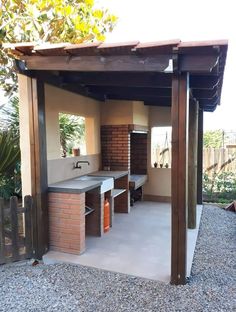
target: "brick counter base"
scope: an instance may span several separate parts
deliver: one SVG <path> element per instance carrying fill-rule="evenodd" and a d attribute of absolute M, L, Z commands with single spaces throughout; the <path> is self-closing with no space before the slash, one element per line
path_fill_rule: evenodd
<path fill-rule="evenodd" d="M 48 199 L 49 201 L 49 228 L 50 246 L 50 250 L 58 251 L 68 253 L 75 254 L 79 254 L 83 252 L 85 248 L 85 193 L 79 194 L 57 193 L 49 193 Z"/>

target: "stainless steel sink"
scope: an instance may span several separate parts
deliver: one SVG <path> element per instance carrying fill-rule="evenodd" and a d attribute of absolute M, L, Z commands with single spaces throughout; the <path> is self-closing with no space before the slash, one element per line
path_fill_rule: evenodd
<path fill-rule="evenodd" d="M 106 192 L 114 188 L 114 182 L 113 178 L 99 177 L 95 176 L 91 176 L 85 175 L 87 176 L 82 176 L 74 179 L 74 180 L 83 181 L 98 181 L 102 183 L 100 187 L 100 192 L 101 194 Z"/>

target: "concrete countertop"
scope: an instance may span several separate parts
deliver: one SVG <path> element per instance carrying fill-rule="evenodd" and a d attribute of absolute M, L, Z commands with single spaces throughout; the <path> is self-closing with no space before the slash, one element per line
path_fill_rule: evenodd
<path fill-rule="evenodd" d="M 98 172 L 94 172 L 87 175 L 92 176 L 96 176 L 107 177 L 111 177 L 115 179 L 113 180 L 115 180 L 124 176 L 128 175 L 128 171 L 96 171 Z"/>
<path fill-rule="evenodd" d="M 143 185 L 147 182 L 147 177 L 148 177 L 147 175 L 143 175 L 131 174 L 130 176 L 129 183 L 130 189 L 136 190 L 138 188 Z"/>
<path fill-rule="evenodd" d="M 90 190 L 101 186 L 102 182 L 92 180 L 84 181 L 72 179 L 64 181 L 63 181 L 52 184 L 51 183 L 48 187 L 48 191 L 50 192 L 65 193 L 84 193 Z"/>

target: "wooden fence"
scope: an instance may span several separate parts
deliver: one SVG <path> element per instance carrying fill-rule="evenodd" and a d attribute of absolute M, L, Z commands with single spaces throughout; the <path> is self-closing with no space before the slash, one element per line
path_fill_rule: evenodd
<path fill-rule="evenodd" d="M 236 175 L 236 148 L 204 148 L 203 153 L 203 171 L 209 174 L 216 172 L 216 173 L 221 171 L 228 172 L 234 172 Z"/>
<path fill-rule="evenodd" d="M 18 203 L 17 197 L 11 197 L 10 202 L 8 207 L 4 204 L 4 200 L 0 197 L 0 264 L 2 264 L 21 260 L 31 258 L 33 249 L 32 242 L 33 242 L 32 235 L 32 216 L 33 208 L 32 210 L 33 201 L 31 196 L 26 196 L 24 199 L 24 207 Z"/>
<path fill-rule="evenodd" d="M 215 172 L 225 171 L 228 172 L 234 172 L 236 175 L 236 148 L 203 148 L 203 171 L 208 173 L 210 175 Z M 167 163 L 170 168 L 171 164 L 171 148 L 161 149 L 156 147 L 152 152 L 152 167 L 154 164 L 154 162 L 157 162 L 157 167 L 160 167 L 162 164 L 164 168 Z"/>

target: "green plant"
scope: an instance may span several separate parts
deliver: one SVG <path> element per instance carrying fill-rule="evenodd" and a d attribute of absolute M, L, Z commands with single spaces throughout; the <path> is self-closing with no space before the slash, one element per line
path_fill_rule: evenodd
<path fill-rule="evenodd" d="M 84 118 L 79 116 L 72 115 L 61 113 L 59 115 L 60 139 L 60 140 L 62 151 L 62 157 L 66 157 L 68 153 L 72 153 L 72 141 L 80 141 L 84 139 L 85 131 L 85 127 Z"/>
<path fill-rule="evenodd" d="M 7 199 L 12 195 L 20 192 L 20 180 L 19 182 L 20 169 L 19 165 L 20 161 L 20 156 L 19 141 L 17 136 L 16 138 L 11 131 L 0 131 L 0 147 L 1 145 L 0 154 L 0 197 Z"/>
<path fill-rule="evenodd" d="M 20 152 L 19 145 L 16 141 L 19 142 L 19 122 L 17 90 L 17 76 L 13 65 L 14 57 L 9 54 L 10 52 L 1 48 L 4 43 L 28 42 L 33 42 L 40 44 L 47 42 L 53 43 L 64 42 L 76 43 L 98 41 L 103 41 L 107 32 L 111 32 L 116 23 L 117 18 L 105 9 L 100 9 L 95 6 L 93 0 L 5 0 L 0 2 L 0 88 L 5 91 L 8 102 L 3 110 L 3 103 L 0 104 L 1 113 L 0 120 L 1 141 L 6 137 L 6 131 L 10 131 L 8 139 L 9 147 L 5 146 L 3 155 L 3 148 L 0 142 L 2 154 L 0 160 L 2 166 L 0 174 L 0 193 L 6 197 L 20 189 L 20 183 L 19 174 L 20 170 L 19 159 Z M 7 163 L 11 165 L 14 170 L 5 171 Z"/>
<path fill-rule="evenodd" d="M 208 201 L 220 202 L 221 203 L 230 202 L 236 199 L 236 176 L 234 172 L 220 172 L 218 173 L 214 172 L 212 176 L 209 176 L 205 171 L 203 178 L 203 193 L 205 194 Z"/>
<path fill-rule="evenodd" d="M 203 141 L 204 147 L 208 148 L 210 147 L 215 148 L 219 148 L 223 146 L 224 142 L 224 131 L 222 130 L 211 130 L 204 132 L 203 139 Z"/>
<path fill-rule="evenodd" d="M 14 96 L 12 97 L 11 97 L 7 105 L 0 109 L 0 129 L 3 130 L 10 130 L 13 136 L 17 138 L 19 138 L 20 133 L 19 132 L 19 101 L 18 97 Z"/>
<path fill-rule="evenodd" d="M 80 43 L 85 41 L 90 42 L 96 40 L 103 41 L 107 32 L 112 31 L 117 20 L 115 16 L 109 13 L 108 9 L 100 9 L 96 7 L 93 0 L 3 0 L 0 5 L 0 44 L 12 42 L 32 42 L 41 43 L 45 42 L 56 43 L 61 42 Z M 17 91 L 17 78 L 13 66 L 13 58 L 2 49 L 0 49 L 0 84 L 9 96 L 13 94 Z"/>

